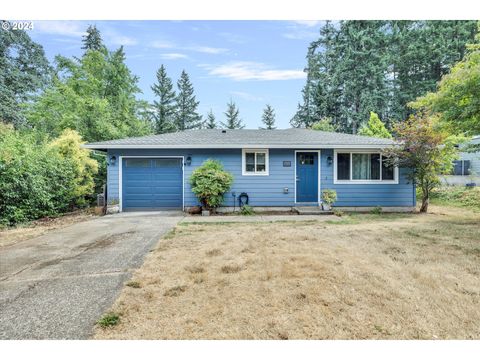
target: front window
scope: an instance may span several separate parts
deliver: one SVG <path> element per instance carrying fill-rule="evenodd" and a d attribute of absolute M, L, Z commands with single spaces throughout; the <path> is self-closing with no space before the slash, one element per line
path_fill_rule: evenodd
<path fill-rule="evenodd" d="M 380 153 L 356 152 L 337 152 L 335 160 L 336 168 L 335 181 L 342 182 L 396 182 L 396 169 L 387 162 L 385 157 Z"/>
<path fill-rule="evenodd" d="M 247 150 L 243 150 L 243 164 L 242 175 L 268 175 L 268 150 L 251 150 L 245 149 Z"/>

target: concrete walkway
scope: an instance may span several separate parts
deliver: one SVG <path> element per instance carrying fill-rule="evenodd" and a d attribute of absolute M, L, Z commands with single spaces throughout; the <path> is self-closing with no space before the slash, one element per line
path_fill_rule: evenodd
<path fill-rule="evenodd" d="M 183 218 L 183 214 L 178 212 L 150 213 L 125 213 L 98 218 L 52 231 L 44 235 L 9 246 L 0 248 L 0 339 L 85 339 L 91 335 L 94 324 L 115 300 L 125 281 L 130 277 L 133 270 L 142 264 L 145 254 L 157 244 L 160 237 L 172 228 Z"/>
<path fill-rule="evenodd" d="M 335 219 L 338 219 L 338 217 L 334 215 L 293 215 L 254 215 L 250 216 L 234 215 L 225 215 L 203 216 L 187 216 L 180 222 L 195 223 L 217 223 L 219 222 L 224 223 L 233 222 L 231 223 L 246 222 L 274 222 L 278 221 L 282 222 L 289 221 L 295 222 L 308 221 L 323 221 Z"/>

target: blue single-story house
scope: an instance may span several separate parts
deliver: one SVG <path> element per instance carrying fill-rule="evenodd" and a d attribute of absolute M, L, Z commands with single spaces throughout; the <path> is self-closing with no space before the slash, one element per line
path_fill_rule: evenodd
<path fill-rule="evenodd" d="M 107 204 L 121 211 L 172 209 L 186 209 L 199 204 L 188 182 L 192 171 L 208 159 L 218 159 L 234 177 L 233 187 L 224 197 L 223 211 L 238 206 L 238 195 L 247 192 L 250 206 L 280 210 L 300 206 L 319 206 L 321 202 L 321 190 L 336 189 L 338 200 L 333 204 L 337 209 L 366 210 L 379 206 L 386 211 L 412 211 L 416 203 L 415 186 L 406 176 L 408 169 L 389 167 L 382 159 L 382 149 L 394 145 L 392 140 L 346 134 L 305 129 L 255 130 L 202 129 L 85 144 L 86 148 L 106 152 L 108 165 L 107 178 Z"/>

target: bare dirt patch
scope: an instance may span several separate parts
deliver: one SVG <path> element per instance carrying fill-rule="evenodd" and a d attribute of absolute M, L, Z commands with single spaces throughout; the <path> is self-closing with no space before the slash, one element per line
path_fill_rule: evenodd
<path fill-rule="evenodd" d="M 12 228 L 0 229 L 0 247 L 7 246 L 42 235 L 47 232 L 56 229 L 68 226 L 80 222 L 88 220 L 95 216 L 92 210 L 84 210 L 80 211 L 74 212 L 55 218 L 45 218 L 34 221 L 30 223 Z"/>
<path fill-rule="evenodd" d="M 139 290 L 126 286 L 111 311 L 121 314 L 122 321 L 114 328 L 98 328 L 95 337 L 99 339 L 453 339 L 480 339 L 480 214 L 432 206 L 432 214 L 415 214 L 345 215 L 336 221 L 224 224 L 181 224 L 169 237 L 161 239 L 156 250 L 149 255 L 142 268 L 135 273 L 132 280 L 143 284 Z M 225 266 L 238 266 L 237 271 L 222 271 Z"/>

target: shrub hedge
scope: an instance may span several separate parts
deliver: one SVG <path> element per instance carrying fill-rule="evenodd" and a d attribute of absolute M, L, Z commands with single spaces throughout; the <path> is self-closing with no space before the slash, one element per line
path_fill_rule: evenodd
<path fill-rule="evenodd" d="M 78 188 L 85 185 L 85 181 L 79 180 L 79 177 L 85 177 L 85 169 L 79 169 L 78 158 L 71 157 L 66 150 L 57 143 L 50 143 L 45 139 L 31 132 L 17 131 L 10 126 L 0 123 L 0 225 L 13 225 L 47 216 L 54 216 L 65 212 L 82 203 L 83 196 L 90 191 L 88 187 Z M 95 172 L 96 164 L 89 163 L 87 172 Z M 77 146 L 73 142 L 71 146 Z M 79 192 L 84 192 L 81 196 Z"/>

